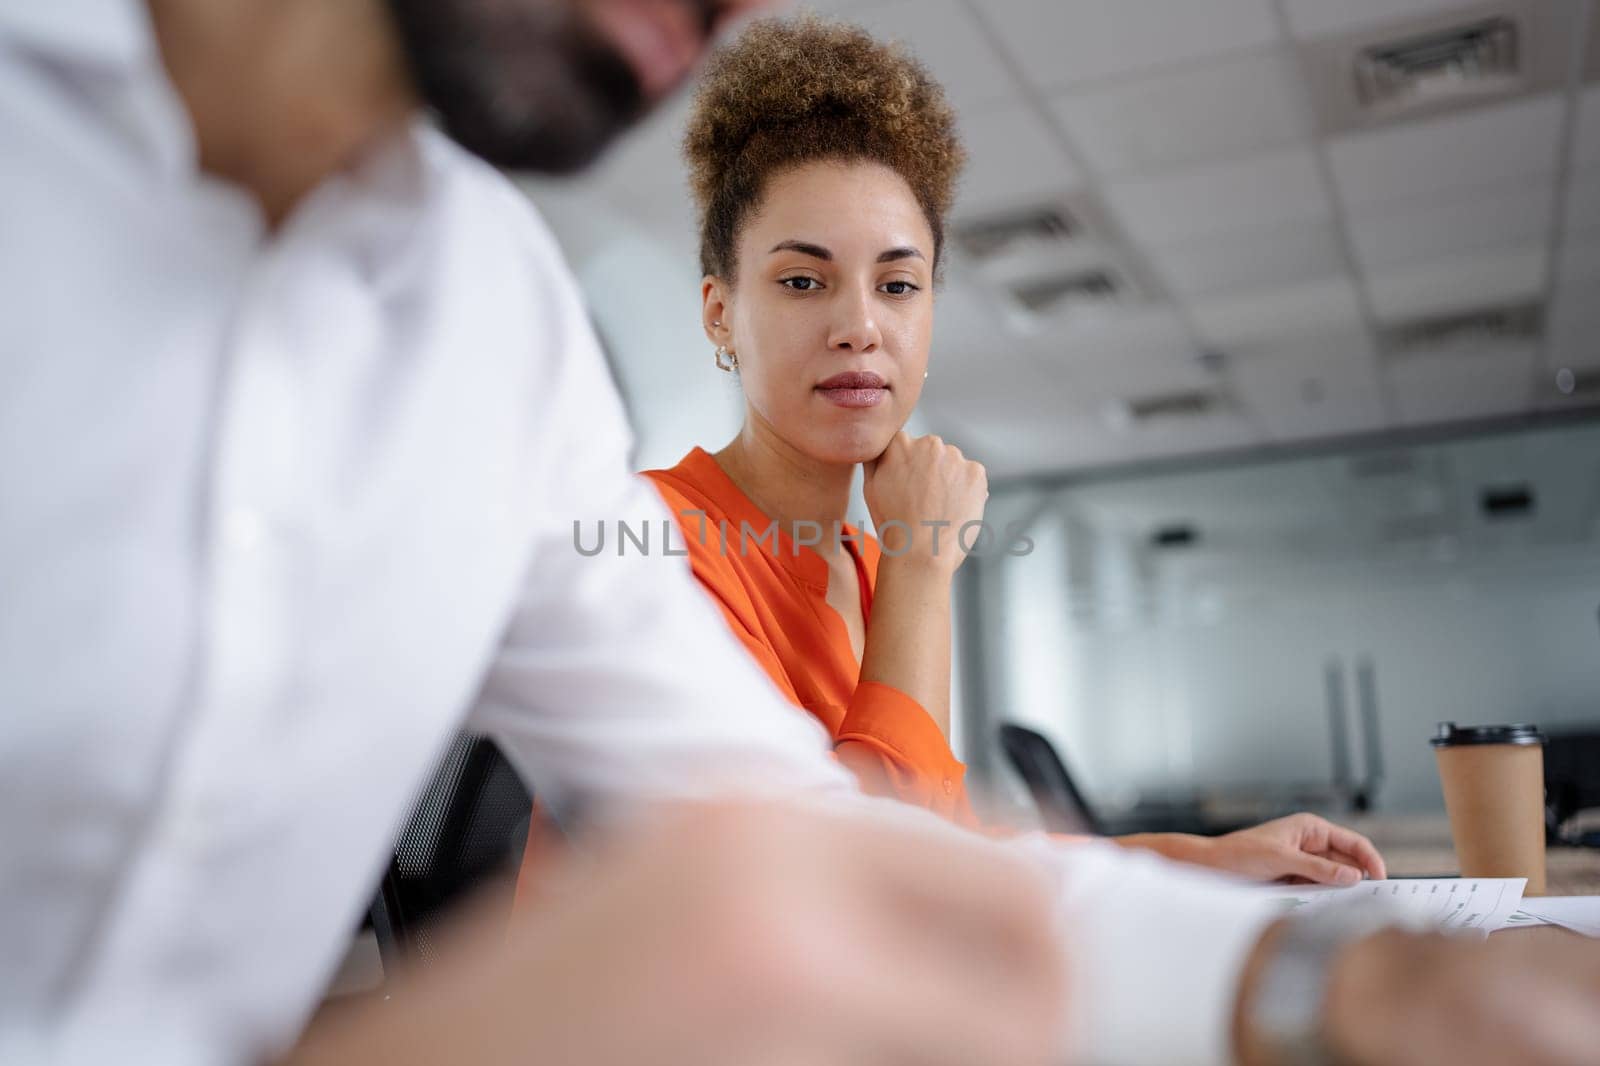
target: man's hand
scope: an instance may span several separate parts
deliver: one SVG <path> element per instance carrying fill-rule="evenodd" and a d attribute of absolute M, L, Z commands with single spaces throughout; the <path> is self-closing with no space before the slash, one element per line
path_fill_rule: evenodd
<path fill-rule="evenodd" d="M 762 807 L 685 810 L 635 827 L 586 856 L 531 911 L 463 938 L 452 953 L 395 991 L 392 1002 L 307 1039 L 298 1064 L 473 1062 L 477 1066 L 542 1062 L 610 1066 L 791 1066 L 796 1063 L 892 1063 L 1042 1066 L 1060 1051 L 1063 972 L 1050 922 L 1050 897 L 1038 872 L 988 843 L 936 825 L 906 831 L 863 819 Z"/>
<path fill-rule="evenodd" d="M 1388 931 L 1356 943 L 1339 956 L 1332 975 L 1325 1015 L 1327 1041 L 1342 1059 L 1358 1066 L 1407 1066 L 1446 1062 L 1461 1066 L 1593 1066 L 1600 1061 L 1600 943 L 1569 934 L 1541 937 L 1534 931 L 1520 930 L 1492 935 L 1486 940 Z"/>

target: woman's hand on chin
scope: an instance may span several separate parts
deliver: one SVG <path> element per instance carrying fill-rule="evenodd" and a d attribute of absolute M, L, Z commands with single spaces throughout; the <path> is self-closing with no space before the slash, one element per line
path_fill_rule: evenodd
<path fill-rule="evenodd" d="M 953 574 L 967 555 L 966 547 L 977 543 L 978 529 L 962 527 L 982 520 L 988 492 L 986 471 L 980 463 L 967 459 L 959 449 L 932 435 L 914 438 L 900 430 L 878 458 L 864 464 L 864 495 L 886 558 L 933 565 Z"/>

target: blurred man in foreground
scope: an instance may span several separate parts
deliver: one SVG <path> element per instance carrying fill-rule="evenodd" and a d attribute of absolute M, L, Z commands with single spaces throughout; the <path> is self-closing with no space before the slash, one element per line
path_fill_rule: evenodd
<path fill-rule="evenodd" d="M 718 22 L 747 5 L 645 0 L 78 0 L 0 12 L 0 273 L 8 300 L 0 413 L 0 704 L 8 716 L 0 740 L 0 1061 L 226 1063 L 286 1052 L 312 1061 L 1029 1063 L 1043 1060 L 1064 1008 L 1068 1045 L 1097 1061 L 1205 1062 L 1275 1053 L 1286 1037 L 1253 1021 L 1258 976 L 1298 949 L 1269 904 L 1229 886 L 1090 844 L 1064 851 L 1037 840 L 1002 849 L 858 799 L 819 733 L 734 652 L 686 570 L 637 556 L 584 559 L 571 550 L 571 522 L 661 508 L 627 469 L 627 430 L 569 274 L 534 213 L 496 173 L 421 121 L 424 104 L 450 135 L 494 165 L 575 168 L 689 71 Z M 642 805 L 733 796 L 835 805 L 837 814 L 718 808 L 622 833 L 554 900 L 504 937 L 465 930 L 456 954 L 403 1001 L 355 1013 L 290 1049 L 340 954 L 408 801 L 454 729 L 491 731 L 558 810 L 580 801 L 596 821 L 624 827 Z M 1300 1028 L 1369 1061 L 1408 1061 L 1401 1020 L 1442 1041 L 1457 1009 L 1529 964 L 1464 950 L 1443 983 L 1408 969 L 1409 941 L 1383 933 L 1326 956 L 1331 1013 L 1305 1002 Z M 1550 993 L 1470 1048 L 1484 1062 L 1523 1056 L 1552 1016 L 1575 1048 L 1597 1046 L 1575 954 L 1545 963 Z M 1045 925 L 1046 894 L 1068 944 L 1065 993 Z"/>

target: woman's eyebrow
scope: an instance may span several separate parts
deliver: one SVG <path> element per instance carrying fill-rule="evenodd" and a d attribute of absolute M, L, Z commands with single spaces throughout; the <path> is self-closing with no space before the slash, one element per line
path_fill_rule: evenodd
<path fill-rule="evenodd" d="M 784 251 L 792 251 L 824 261 L 833 261 L 833 253 L 825 247 L 809 242 L 793 239 L 778 242 L 768 253 L 773 254 Z M 875 262 L 884 263 L 910 258 L 925 259 L 923 253 L 917 248 L 910 246 L 900 246 L 883 251 L 877 258 Z"/>
<path fill-rule="evenodd" d="M 832 261 L 833 255 L 830 250 L 822 246 L 799 240 L 790 239 L 780 242 L 771 249 L 769 254 L 785 251 L 792 251 L 825 261 Z"/>

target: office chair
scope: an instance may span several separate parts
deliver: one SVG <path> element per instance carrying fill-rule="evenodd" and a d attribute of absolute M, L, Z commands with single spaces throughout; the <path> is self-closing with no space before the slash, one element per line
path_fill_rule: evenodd
<path fill-rule="evenodd" d="M 1052 832 L 1103 835 L 1103 826 L 1076 785 L 1066 767 L 1048 739 L 1040 733 L 1019 725 L 1007 723 L 1000 726 L 999 736 L 1003 749 L 1026 785 L 1039 810 L 1046 829 Z"/>
<path fill-rule="evenodd" d="M 476 887 L 496 877 L 514 875 L 528 835 L 533 800 L 515 770 L 489 738 L 462 733 L 455 738 L 415 806 L 396 843 L 393 855 L 369 914 L 385 972 L 391 975 L 402 960 L 429 962 L 437 949 L 431 937 L 432 920 Z"/>

